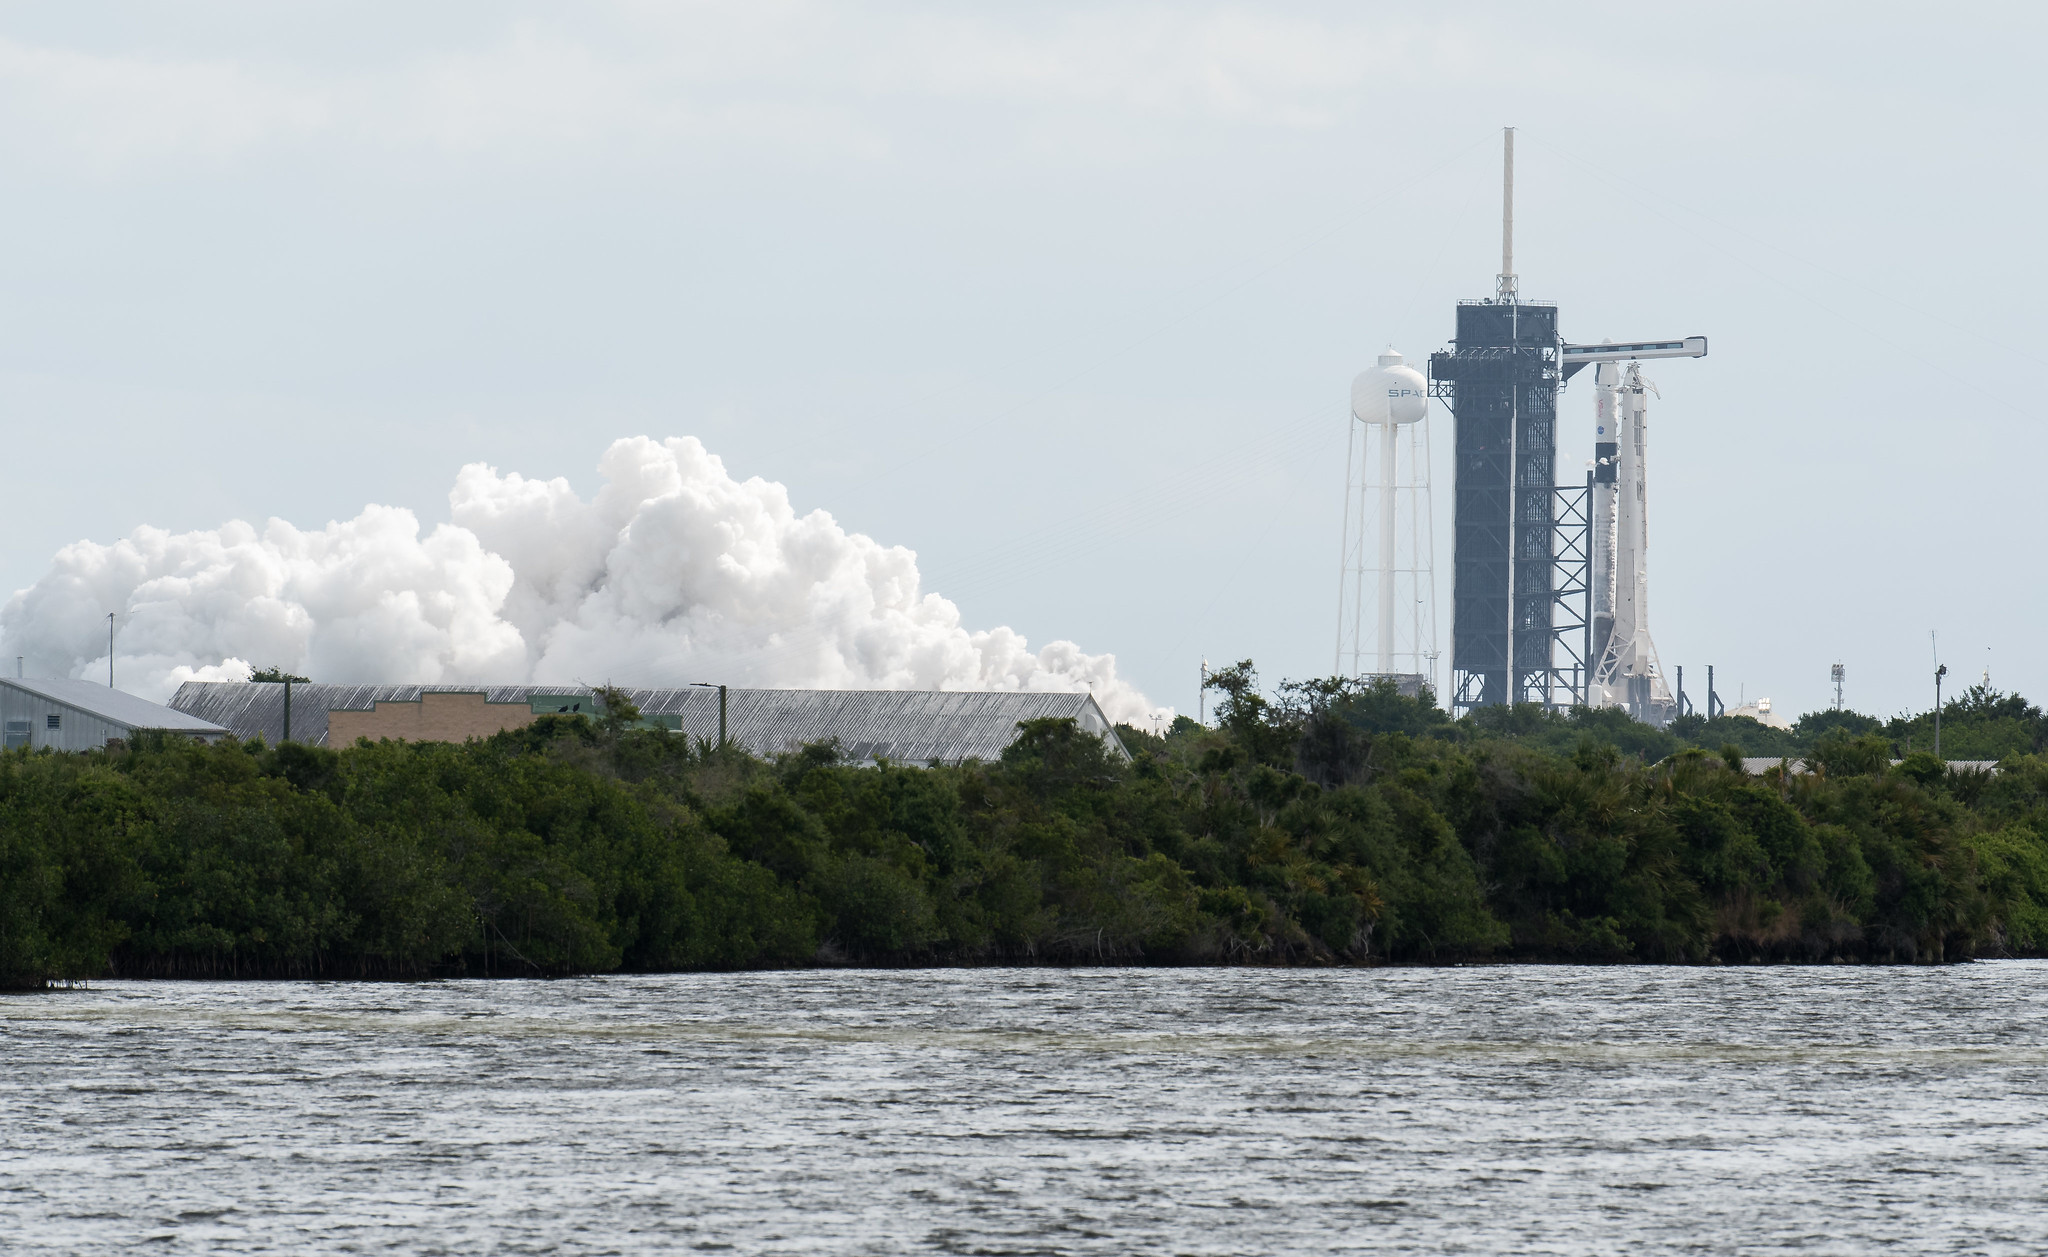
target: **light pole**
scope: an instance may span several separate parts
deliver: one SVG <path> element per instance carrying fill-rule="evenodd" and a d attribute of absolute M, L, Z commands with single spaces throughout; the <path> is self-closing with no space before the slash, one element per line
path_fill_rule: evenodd
<path fill-rule="evenodd" d="M 1947 671 L 1945 665 L 1938 665 L 1934 675 L 1936 695 L 1934 714 L 1934 752 L 1937 758 L 1941 758 L 1941 725 L 1942 703 L 1941 693 L 1942 681 Z"/>
<path fill-rule="evenodd" d="M 727 740 L 727 686 L 724 684 L 700 683 L 690 683 L 692 687 L 717 689 L 719 697 L 718 745 L 723 750 Z"/>
<path fill-rule="evenodd" d="M 274 665 L 252 673 L 250 683 L 281 683 L 283 687 L 283 715 L 280 745 L 292 740 L 292 715 L 291 688 L 294 683 L 308 683 L 310 678 L 294 675 Z"/>

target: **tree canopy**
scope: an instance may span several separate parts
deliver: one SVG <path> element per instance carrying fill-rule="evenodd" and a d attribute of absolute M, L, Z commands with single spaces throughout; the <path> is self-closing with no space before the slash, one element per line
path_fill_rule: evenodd
<path fill-rule="evenodd" d="M 1944 711 L 1944 750 L 1953 758 L 2001 758 L 1998 773 L 1955 771 L 1923 750 L 1916 721 L 1804 717 L 1774 750 L 1735 720 L 1651 729 L 1612 711 L 1487 710 L 1453 721 L 1430 700 L 1341 679 L 1282 684 L 1268 694 L 1249 660 L 1219 671 L 1216 726 L 1181 718 L 1162 736 L 1122 727 L 1130 763 L 1066 720 L 1029 721 L 996 763 L 851 766 L 827 743 L 766 760 L 648 727 L 614 701 L 601 720 L 561 715 L 469 744 L 380 742 L 333 749 L 255 741 L 208 746 L 149 734 L 107 752 L 0 752 L 0 980 L 15 985 L 106 975 L 407 977 L 845 964 L 1094 963 L 1419 963 L 1527 959 L 1587 961 L 1923 961 L 2048 952 L 2048 774 L 2040 711 L 2015 697 L 1971 690 Z M 1742 756 L 1783 754 L 1813 769 L 1744 774 Z"/>

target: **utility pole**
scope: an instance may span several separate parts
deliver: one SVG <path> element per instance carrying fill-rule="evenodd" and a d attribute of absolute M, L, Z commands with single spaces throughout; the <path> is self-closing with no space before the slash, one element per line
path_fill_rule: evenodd
<path fill-rule="evenodd" d="M 1942 680 L 1948 669 L 1939 661 L 1938 640 L 1937 631 L 1930 629 L 1930 650 L 1937 667 L 1935 673 L 1934 737 L 1935 743 L 1935 755 L 1939 758 L 1941 754 L 1940 739 L 1942 700 L 1941 696 Z"/>
<path fill-rule="evenodd" d="M 109 667 L 109 675 L 108 684 L 110 689 L 114 688 L 115 682 L 114 665 L 115 613 L 111 612 L 108 615 Z"/>
<path fill-rule="evenodd" d="M 292 687 L 294 683 L 307 683 L 309 678 L 295 675 L 279 667 L 273 666 L 252 673 L 251 684 L 262 684 L 281 683 L 283 687 L 283 702 L 282 723 L 278 742 L 280 746 L 292 740 Z"/>
<path fill-rule="evenodd" d="M 1207 669 L 1206 656 L 1201 659 L 1200 678 L 1198 689 L 1198 724 L 1206 726 L 1206 710 L 1205 706 L 1206 696 Z"/>
<path fill-rule="evenodd" d="M 1934 729 L 1934 754 L 1940 759 L 1941 751 L 1942 681 L 1947 671 L 1945 665 L 1938 665 L 1934 675 L 1935 685 Z"/>
<path fill-rule="evenodd" d="M 718 745 L 721 749 L 726 745 L 728 738 L 727 730 L 728 688 L 725 684 L 700 683 L 691 683 L 692 687 L 701 688 L 717 688 L 719 697 L 718 732 Z"/>

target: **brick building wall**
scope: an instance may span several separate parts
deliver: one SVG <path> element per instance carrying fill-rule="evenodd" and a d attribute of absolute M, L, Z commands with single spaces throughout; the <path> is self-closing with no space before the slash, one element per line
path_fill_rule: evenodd
<path fill-rule="evenodd" d="M 338 747 L 352 745 L 356 739 L 461 742 L 528 725 L 536 718 L 529 703 L 489 703 L 482 692 L 457 693 L 427 692 L 417 701 L 376 701 L 373 710 L 332 710 L 328 715 L 328 745 Z"/>

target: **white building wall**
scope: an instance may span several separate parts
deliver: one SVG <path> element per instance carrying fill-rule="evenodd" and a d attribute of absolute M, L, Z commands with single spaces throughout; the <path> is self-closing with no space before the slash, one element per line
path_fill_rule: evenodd
<path fill-rule="evenodd" d="M 25 744 L 33 749 L 49 748 L 62 751 L 79 751 L 104 748 L 110 739 L 127 739 L 132 732 L 128 727 L 12 687 L 0 686 L 0 740 L 9 748 Z M 50 728 L 50 718 L 57 717 L 57 728 Z"/>

